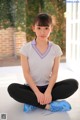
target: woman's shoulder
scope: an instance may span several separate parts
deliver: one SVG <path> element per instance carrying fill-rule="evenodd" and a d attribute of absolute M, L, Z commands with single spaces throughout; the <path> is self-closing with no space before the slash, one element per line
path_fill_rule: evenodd
<path fill-rule="evenodd" d="M 31 41 L 24 43 L 21 48 L 22 49 L 26 49 L 30 47 L 31 45 Z"/>
<path fill-rule="evenodd" d="M 20 50 L 25 50 L 29 49 L 31 45 L 31 41 L 29 42 L 27 42 L 22 45 Z"/>
<path fill-rule="evenodd" d="M 62 55 L 63 54 L 61 49 L 59 45 L 51 41 L 50 43 L 52 47 L 52 51 L 54 51 L 56 56 L 58 55 Z"/>
<path fill-rule="evenodd" d="M 53 49 L 54 48 L 60 48 L 60 46 L 52 41 L 49 42 Z"/>
<path fill-rule="evenodd" d="M 30 46 L 31 45 L 31 41 L 24 43 L 23 46 Z"/>
<path fill-rule="evenodd" d="M 20 50 L 20 53 L 26 56 L 28 56 L 31 44 L 31 40 L 30 42 L 27 42 L 23 44 Z"/>

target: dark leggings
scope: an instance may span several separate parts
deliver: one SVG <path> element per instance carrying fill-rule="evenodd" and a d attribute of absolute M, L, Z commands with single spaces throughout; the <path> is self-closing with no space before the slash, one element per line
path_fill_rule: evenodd
<path fill-rule="evenodd" d="M 29 86 L 25 85 L 17 84 L 18 83 L 13 83 L 9 85 L 8 90 L 10 96 L 14 99 L 19 102 L 28 104 L 44 109 L 46 105 L 41 105 L 38 103 L 36 95 L 34 93 Z M 52 90 L 52 101 L 59 99 L 63 99 L 67 98 L 73 94 L 78 88 L 78 82 L 74 79 L 68 79 L 58 82 L 56 82 Z M 45 86 L 37 86 L 42 93 L 44 93 L 47 87 L 47 85 Z"/>

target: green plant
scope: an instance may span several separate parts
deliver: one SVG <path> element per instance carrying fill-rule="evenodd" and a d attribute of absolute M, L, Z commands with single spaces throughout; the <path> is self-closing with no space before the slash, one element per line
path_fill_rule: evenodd
<path fill-rule="evenodd" d="M 32 32 L 31 28 L 33 21 L 34 17 L 39 13 L 42 12 L 46 12 L 52 15 L 53 16 L 55 16 L 57 21 L 56 24 L 56 25 L 53 29 L 53 31 L 50 38 L 52 41 L 58 44 L 59 44 L 65 54 L 65 24 L 66 24 L 65 22 L 64 13 L 66 9 L 66 5 L 64 1 L 62 0 L 55 0 L 57 1 L 51 0 L 0 0 L 0 29 L 5 28 L 5 29 L 11 26 L 12 27 L 16 28 L 16 31 L 20 30 L 26 32 L 26 37 L 27 41 L 28 41 L 32 40 L 35 36 L 36 35 Z"/>

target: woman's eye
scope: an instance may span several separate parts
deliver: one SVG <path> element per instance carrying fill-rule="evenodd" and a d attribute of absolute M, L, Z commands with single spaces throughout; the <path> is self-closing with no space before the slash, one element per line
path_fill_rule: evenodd
<path fill-rule="evenodd" d="M 40 29 L 40 27 L 36 28 L 39 29 Z"/>
<path fill-rule="evenodd" d="M 49 27 L 44 28 L 47 30 L 48 28 Z"/>

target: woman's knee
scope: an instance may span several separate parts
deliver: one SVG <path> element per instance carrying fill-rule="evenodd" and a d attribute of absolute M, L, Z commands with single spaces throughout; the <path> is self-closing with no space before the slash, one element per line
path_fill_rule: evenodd
<path fill-rule="evenodd" d="M 73 89 L 77 90 L 79 85 L 78 81 L 75 79 L 71 79 L 69 80 L 69 84 L 72 84 L 70 85 L 74 88 Z"/>
<path fill-rule="evenodd" d="M 15 83 L 13 83 L 9 85 L 7 89 L 8 92 L 10 96 L 13 96 L 14 92 L 15 94 L 16 86 L 18 84 Z"/>

